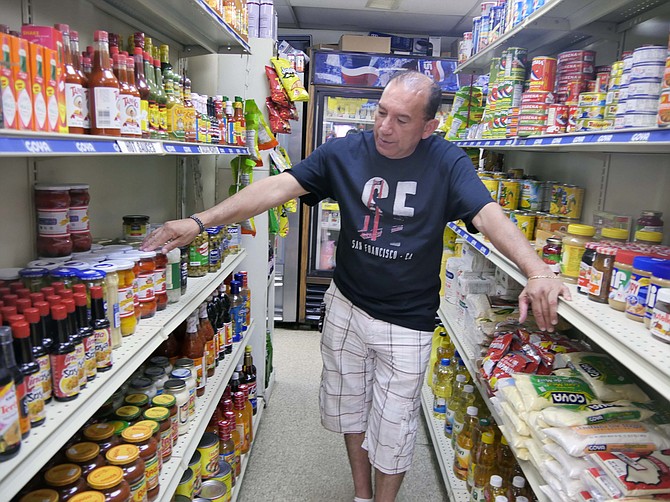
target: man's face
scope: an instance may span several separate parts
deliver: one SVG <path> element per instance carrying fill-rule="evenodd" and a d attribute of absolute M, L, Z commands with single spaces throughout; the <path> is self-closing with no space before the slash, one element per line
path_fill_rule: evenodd
<path fill-rule="evenodd" d="M 428 138 L 434 131 L 439 123 L 436 119 L 426 120 L 424 112 L 427 98 L 425 90 L 409 90 L 404 85 L 393 82 L 384 89 L 379 102 L 373 130 L 376 148 L 380 154 L 390 159 L 399 159 L 407 157 L 413 153 L 420 140 Z"/>

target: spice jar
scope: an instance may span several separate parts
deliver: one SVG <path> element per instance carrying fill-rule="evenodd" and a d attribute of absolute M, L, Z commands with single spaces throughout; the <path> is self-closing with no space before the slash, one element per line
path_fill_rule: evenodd
<path fill-rule="evenodd" d="M 189 406 L 189 393 L 184 380 L 174 378 L 167 381 L 164 387 L 165 395 L 170 395 L 174 397 L 176 401 L 177 411 L 178 429 L 177 434 L 182 435 L 189 431 L 188 430 L 190 417 Z"/>
<path fill-rule="evenodd" d="M 208 273 L 209 267 L 209 238 L 208 233 L 205 231 L 196 236 L 189 246 L 188 277 L 203 277 Z"/>
<path fill-rule="evenodd" d="M 109 261 L 105 261 L 97 264 L 92 267 L 95 270 L 101 271 L 105 273 L 106 293 L 106 307 L 107 317 L 110 323 L 110 328 L 112 339 L 112 344 L 113 348 L 117 348 L 121 346 L 122 342 L 122 336 L 120 324 L 120 310 L 118 289 L 119 285 L 119 277 L 117 265 Z"/>
<path fill-rule="evenodd" d="M 131 242 L 142 242 L 148 234 L 149 224 L 150 217 L 145 215 L 127 215 L 123 217 L 123 235 L 125 240 Z"/>
<path fill-rule="evenodd" d="M 146 410 L 142 415 L 145 419 L 154 421 L 158 423 L 160 435 L 160 447 L 163 463 L 172 457 L 172 428 L 170 420 L 170 412 L 167 408 L 161 407 L 153 407 Z"/>
<path fill-rule="evenodd" d="M 88 475 L 86 479 L 89 486 L 105 495 L 105 502 L 130 502 L 131 492 L 130 485 L 124 478 L 124 473 L 121 467 L 115 466 L 106 466 L 96 469 Z"/>
<path fill-rule="evenodd" d="M 590 300 L 602 303 L 608 303 L 609 291 L 617 248 L 604 246 L 598 246 L 596 250 L 596 256 L 594 260 L 590 276 L 588 295 Z"/>
<path fill-rule="evenodd" d="M 603 228 L 601 231 L 601 238 L 600 242 L 604 245 L 609 244 L 625 244 L 628 240 L 629 235 L 627 229 L 617 228 Z"/>
<path fill-rule="evenodd" d="M 81 468 L 81 476 L 85 478 L 90 472 L 97 468 L 105 465 L 104 459 L 100 454 L 100 448 L 96 443 L 90 442 L 80 442 L 72 445 L 64 452 L 69 461 L 80 466 Z"/>
<path fill-rule="evenodd" d="M 641 244 L 646 244 L 653 245 L 660 244 L 663 239 L 663 234 L 660 232 L 652 232 L 640 230 L 635 232 L 635 237 L 634 242 Z"/>
<path fill-rule="evenodd" d="M 49 488 L 51 488 L 58 492 L 59 500 L 64 502 L 70 499 L 75 495 L 88 489 L 86 482 L 81 475 L 81 469 L 78 465 L 70 463 L 66 463 L 57 465 L 47 470 L 44 475 L 44 479 Z"/>
<path fill-rule="evenodd" d="M 69 212 L 70 204 L 69 186 L 57 185 L 36 184 L 34 188 L 35 204 L 38 225 L 37 238 L 37 252 L 39 256 L 47 258 L 56 257 L 63 257 L 71 255 L 73 248 L 70 232 Z"/>
<path fill-rule="evenodd" d="M 154 274 L 154 285 L 157 307 L 158 311 L 164 310 L 167 306 L 168 301 L 167 294 L 166 269 L 167 267 L 167 256 L 161 253 L 157 253 L 155 258 L 156 262 L 156 268 Z"/>
<path fill-rule="evenodd" d="M 24 286 L 32 292 L 34 293 L 40 291 L 42 287 L 48 286 L 49 282 L 48 280 L 49 270 L 45 268 L 30 267 L 19 270 L 19 275 Z"/>
<path fill-rule="evenodd" d="M 83 430 L 83 435 L 86 440 L 96 443 L 100 448 L 100 454 L 105 455 L 108 450 L 120 443 L 119 439 L 114 434 L 114 427 L 107 423 L 96 423 L 88 426 Z"/>
<path fill-rule="evenodd" d="M 640 251 L 629 249 L 618 249 L 613 266 L 608 303 L 613 309 L 624 312 L 626 308 L 626 299 L 631 278 L 633 261 L 635 257 L 643 255 Z"/>
<path fill-rule="evenodd" d="M 142 319 L 146 318 L 150 318 L 155 315 L 157 308 L 157 304 L 155 294 L 156 253 L 152 251 L 147 252 L 141 252 L 137 254 L 139 258 L 138 292 Z"/>
<path fill-rule="evenodd" d="M 561 270 L 561 278 L 566 282 L 574 284 L 578 282 L 582 257 L 587 243 L 591 241 L 595 233 L 595 228 L 591 226 L 578 224 L 570 224 L 568 227 L 568 233 L 562 238 L 562 250 L 560 270 Z"/>
<path fill-rule="evenodd" d="M 579 276 L 577 284 L 577 291 L 581 294 L 588 295 L 592 268 L 596 255 L 596 250 L 600 243 L 594 242 L 587 242 L 585 247 L 580 264 Z"/>
<path fill-rule="evenodd" d="M 157 393 L 156 388 L 152 380 L 148 378 L 139 376 L 131 379 L 128 389 L 128 393 L 138 393 L 145 394 L 150 401 Z"/>
<path fill-rule="evenodd" d="M 140 410 L 140 414 L 150 407 L 150 401 L 147 395 L 142 393 L 131 393 L 126 396 L 124 400 L 124 404 L 128 406 L 132 406 L 136 407 Z"/>
<path fill-rule="evenodd" d="M 123 431 L 122 438 L 126 443 L 132 444 L 138 447 L 140 458 L 144 461 L 148 501 L 156 500 L 159 494 L 159 468 L 157 452 L 158 452 L 158 447 L 154 438 L 152 428 L 136 425 L 130 427 Z"/>
<path fill-rule="evenodd" d="M 670 288 L 670 261 L 664 261 L 653 266 L 651 273 L 645 316 L 644 321 L 645 325 L 649 328 L 653 311 L 658 300 L 658 292 L 663 288 Z"/>
<path fill-rule="evenodd" d="M 179 432 L 179 423 L 177 403 L 175 396 L 168 394 L 163 394 L 155 396 L 151 401 L 151 404 L 156 407 L 162 407 L 168 410 L 171 430 L 171 438 L 172 446 L 174 447 L 177 441 Z"/>
<path fill-rule="evenodd" d="M 651 271 L 656 264 L 665 261 L 660 259 L 646 256 L 639 256 L 633 259 L 633 267 L 627 295 L 625 312 L 627 317 L 638 322 L 643 322 L 646 312 L 646 306 L 651 275 Z"/>
<path fill-rule="evenodd" d="M 664 288 L 658 290 L 656 304 L 653 310 L 650 325 L 651 334 L 655 337 L 667 343 L 670 342 L 670 289 Z"/>
<path fill-rule="evenodd" d="M 116 271 L 118 279 L 117 294 L 119 325 L 120 331 L 122 336 L 128 336 L 134 334 L 137 326 L 137 318 L 135 317 L 134 298 L 133 285 L 135 280 L 135 276 L 133 272 L 134 262 L 126 260 L 111 260 L 103 263 L 110 263 L 116 266 Z"/>
<path fill-rule="evenodd" d="M 73 252 L 85 252 L 91 250 L 92 238 L 90 228 L 90 222 L 88 213 L 88 209 L 90 201 L 89 188 L 89 184 L 71 184 L 69 188 L 70 203 L 68 213 L 70 224 L 70 230 Z"/>
<path fill-rule="evenodd" d="M 140 502 L 147 499 L 147 488 L 144 462 L 140 457 L 140 450 L 136 445 L 130 444 L 123 444 L 110 449 L 107 453 L 106 458 L 109 464 L 120 467 L 123 471 L 123 476 L 130 488 L 132 502 Z"/>
<path fill-rule="evenodd" d="M 639 218 L 637 219 L 635 227 L 636 233 L 637 231 L 656 232 L 663 232 L 663 226 L 664 224 L 662 218 L 663 213 L 658 211 L 648 210 L 642 210 Z"/>

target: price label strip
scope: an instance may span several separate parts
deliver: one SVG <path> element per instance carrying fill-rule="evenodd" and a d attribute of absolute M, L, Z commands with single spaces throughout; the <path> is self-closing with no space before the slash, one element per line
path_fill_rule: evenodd
<path fill-rule="evenodd" d="M 116 142 L 121 152 L 129 154 L 163 154 L 164 152 L 160 141 L 145 141 L 123 140 L 117 140 Z"/>
<path fill-rule="evenodd" d="M 472 246 L 485 256 L 489 255 L 490 249 L 474 237 L 463 228 L 457 225 L 453 222 L 449 222 L 448 227 L 458 234 L 458 236 L 464 239 Z"/>
<path fill-rule="evenodd" d="M 120 152 L 114 140 L 105 141 L 97 140 L 77 140 L 64 138 L 60 139 L 50 139 L 34 138 L 30 139 L 18 137 L 0 137 L 0 153 L 7 154 L 16 154 L 32 156 L 66 155 L 89 154 L 112 154 Z"/>

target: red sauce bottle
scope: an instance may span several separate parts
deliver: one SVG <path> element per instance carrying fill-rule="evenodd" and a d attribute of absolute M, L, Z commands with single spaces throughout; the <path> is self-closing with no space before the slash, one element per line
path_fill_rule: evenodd
<path fill-rule="evenodd" d="M 113 136 L 120 136 L 120 128 L 121 124 L 120 115 L 117 108 L 117 103 L 119 96 L 119 81 L 111 70 L 108 41 L 108 33 L 100 30 L 94 33 L 94 48 L 93 67 L 89 79 L 89 86 L 91 105 L 91 134 Z"/>

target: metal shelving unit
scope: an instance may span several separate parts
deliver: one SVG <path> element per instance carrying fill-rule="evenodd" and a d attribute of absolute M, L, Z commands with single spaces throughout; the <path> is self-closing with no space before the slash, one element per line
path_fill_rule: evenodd
<path fill-rule="evenodd" d="M 253 440 L 248 452 L 242 459 L 240 475 L 237 477 L 235 486 L 233 488 L 232 493 L 231 502 L 236 502 L 237 499 L 241 490 L 243 480 L 248 464 L 253 446 L 255 442 Z M 253 418 L 253 422 L 252 426 L 253 430 L 253 436 L 255 439 L 263 412 L 265 406 L 263 398 L 259 398 L 257 409 L 257 413 Z"/>
<path fill-rule="evenodd" d="M 629 319 L 622 313 L 610 308 L 607 304 L 600 304 L 592 301 L 577 292 L 575 287 L 568 285 L 572 299 L 569 301 L 559 298 L 558 313 L 594 342 L 600 346 L 638 377 L 653 388 L 666 399 L 670 399 L 670 346 L 652 337 L 644 324 Z M 465 229 L 449 222 L 449 226 L 469 243 L 473 243 L 477 249 L 485 248 L 490 252 L 484 253 L 487 258 L 521 284 L 526 285 L 526 279 L 519 269 L 481 236 L 470 235 Z"/>

